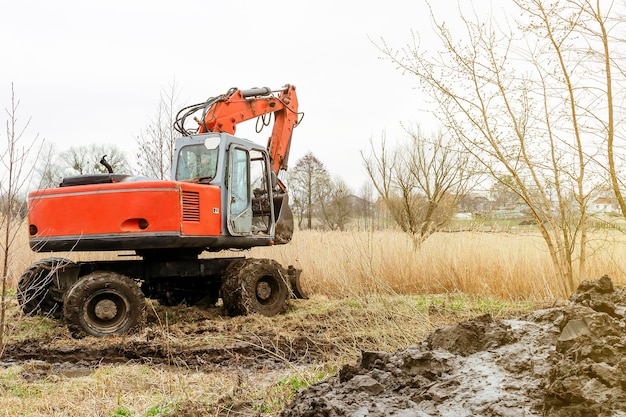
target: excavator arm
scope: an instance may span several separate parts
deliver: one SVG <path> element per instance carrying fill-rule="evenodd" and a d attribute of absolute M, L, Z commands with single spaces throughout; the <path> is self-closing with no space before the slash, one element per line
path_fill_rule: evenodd
<path fill-rule="evenodd" d="M 176 125 L 177 129 L 184 134 L 190 134 L 183 127 L 185 117 L 197 111 L 202 107 L 202 118 L 194 117 L 199 126 L 196 133 L 223 132 L 235 135 L 237 124 L 251 119 L 260 117 L 264 126 L 266 123 L 265 116 L 274 114 L 274 122 L 272 133 L 268 140 L 267 148 L 271 159 L 271 169 L 276 174 L 287 168 L 291 139 L 294 127 L 299 123 L 298 102 L 294 85 L 286 85 L 282 88 L 273 90 L 267 87 L 242 90 L 233 87 L 225 94 L 208 100 L 204 103 L 183 109 L 186 113 L 181 117 L 180 112 Z"/>

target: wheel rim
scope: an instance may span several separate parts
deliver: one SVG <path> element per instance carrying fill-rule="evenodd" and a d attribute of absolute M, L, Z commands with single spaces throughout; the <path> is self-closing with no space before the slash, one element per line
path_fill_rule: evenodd
<path fill-rule="evenodd" d="M 263 305 L 267 305 L 272 303 L 276 301 L 279 291 L 279 286 L 275 278 L 271 276 L 262 276 L 257 282 L 255 292 L 256 298 L 259 303 Z"/>
<path fill-rule="evenodd" d="M 103 289 L 92 294 L 85 302 L 82 316 L 86 325 L 100 333 L 112 334 L 118 331 L 124 327 L 129 319 L 130 304 L 126 297 L 118 291 L 107 289 Z"/>

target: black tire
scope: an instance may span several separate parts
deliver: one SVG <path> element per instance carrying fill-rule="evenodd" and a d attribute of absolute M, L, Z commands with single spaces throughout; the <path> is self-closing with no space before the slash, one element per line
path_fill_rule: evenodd
<path fill-rule="evenodd" d="M 220 291 L 226 313 L 231 316 L 244 315 L 256 313 L 268 316 L 273 316 L 284 312 L 288 306 L 290 290 L 288 284 L 287 273 L 278 262 L 266 259 L 243 259 L 234 262 L 227 268 L 223 277 L 222 287 Z"/>
<path fill-rule="evenodd" d="M 18 282 L 17 295 L 18 302 L 23 312 L 27 315 L 34 315 L 41 314 L 60 319 L 63 314 L 63 309 L 62 302 L 58 301 L 59 295 L 56 300 L 51 291 L 54 285 L 54 279 L 57 273 L 62 268 L 69 267 L 74 267 L 76 264 L 69 260 L 57 257 L 52 257 L 39 260 L 31 265 L 22 275 Z"/>
<path fill-rule="evenodd" d="M 145 298 L 139 287 L 132 279 L 116 273 L 104 271 L 97 271 L 83 277 L 73 285 L 64 298 L 64 304 L 63 313 L 72 337 L 79 338 L 89 335 L 99 337 L 131 333 L 142 328 L 145 322 Z"/>

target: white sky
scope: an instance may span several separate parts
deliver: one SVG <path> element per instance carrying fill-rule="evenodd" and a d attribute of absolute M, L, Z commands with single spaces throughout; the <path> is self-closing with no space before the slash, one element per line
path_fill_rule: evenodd
<path fill-rule="evenodd" d="M 397 48 L 410 42 L 412 29 L 425 34 L 431 31 L 428 10 L 422 0 L 352 1 L 329 0 L 305 1 L 117 0 L 98 1 L 70 0 L 0 0 L 0 108 L 9 108 L 11 82 L 21 103 L 18 115 L 22 121 L 32 118 L 28 132 L 33 137 L 37 134 L 60 149 L 89 143 L 112 144 L 128 152 L 129 162 L 135 159 L 135 138 L 155 112 L 161 90 L 177 80 L 180 107 L 226 92 L 231 87 L 247 88 L 259 86 L 279 87 L 287 83 L 296 85 L 301 110 L 305 113 L 304 121 L 294 132 L 289 165 L 311 150 L 326 166 L 331 173 L 343 177 L 355 191 L 367 180 L 359 151 L 368 149 L 370 139 L 378 140 L 386 129 L 388 140 L 404 137 L 400 122 L 417 122 L 428 128 L 434 128 L 431 117 L 419 111 L 425 98 L 417 89 L 417 80 L 395 69 L 391 63 L 379 59 L 380 54 L 370 40 L 384 39 Z M 269 133 L 264 131 L 261 137 L 251 137 L 252 127 L 238 129 L 239 135 L 264 143 Z M 444 10 L 456 11 L 457 0 L 443 0 L 435 3 Z"/>

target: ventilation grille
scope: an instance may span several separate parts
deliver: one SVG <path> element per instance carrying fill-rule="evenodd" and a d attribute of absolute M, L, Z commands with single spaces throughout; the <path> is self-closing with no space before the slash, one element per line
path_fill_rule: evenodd
<path fill-rule="evenodd" d="M 199 193 L 190 191 L 183 191 L 182 198 L 182 217 L 183 221 L 194 222 L 200 222 L 200 210 Z"/>

